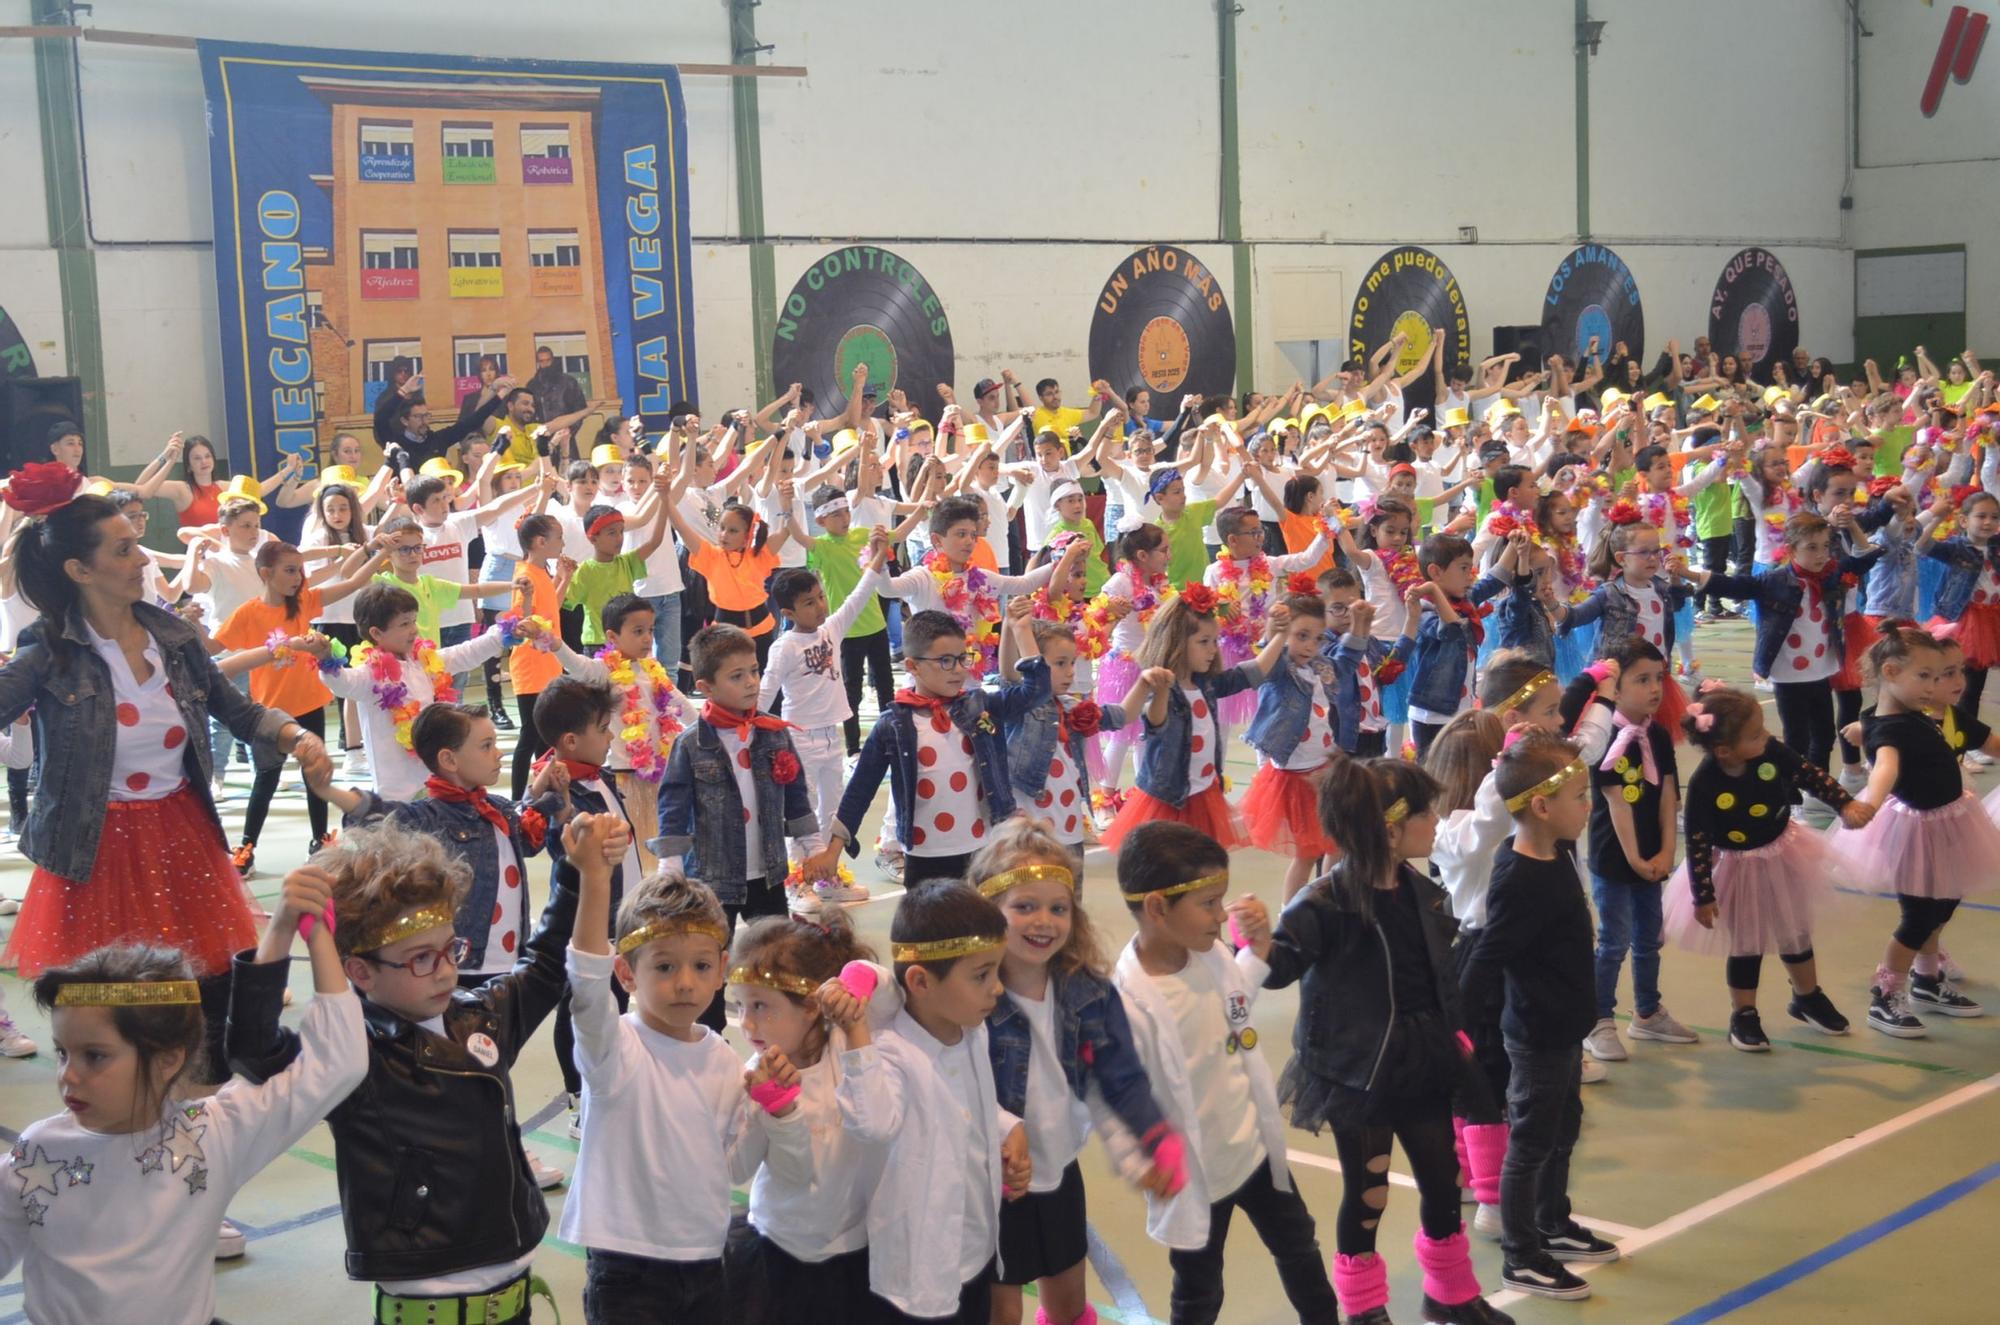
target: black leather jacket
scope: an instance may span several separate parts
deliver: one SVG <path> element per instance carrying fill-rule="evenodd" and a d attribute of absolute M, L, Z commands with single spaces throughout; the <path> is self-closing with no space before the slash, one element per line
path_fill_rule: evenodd
<path fill-rule="evenodd" d="M 1330 883 L 1316 881 L 1295 895 L 1280 917 L 1267 960 L 1270 968 L 1264 987 L 1281 988 L 1300 981 L 1301 992 L 1294 1030 L 1294 1048 L 1303 1068 L 1356 1090 L 1371 1088 L 1382 1066 L 1396 1012 L 1389 940 L 1378 921 L 1366 920 L 1346 906 Z M 1401 868 L 1401 885 L 1416 891 L 1438 1004 L 1454 1029 L 1462 1025 L 1452 946 L 1457 927 L 1444 889 L 1406 864 Z"/>
<path fill-rule="evenodd" d="M 549 1223 L 548 1208 L 526 1165 L 509 1069 L 538 1026 L 556 1007 L 566 985 L 565 952 L 573 930 L 577 900 L 575 869 L 564 862 L 557 867 L 549 902 L 514 971 L 453 995 L 440 1037 L 363 999 L 370 1063 L 363 1083 L 329 1114 L 347 1242 L 345 1269 L 352 1280 L 389 1281 L 431 1278 L 518 1259 L 535 1251 Z M 298 1037 L 279 1023 L 287 963 L 254 964 L 246 952 L 236 961 L 227 1042 L 233 1069 L 258 1082 L 281 1070 L 298 1052 Z M 477 1048 L 496 1061 L 484 1065 L 468 1044 L 476 1034 L 491 1038 Z"/>

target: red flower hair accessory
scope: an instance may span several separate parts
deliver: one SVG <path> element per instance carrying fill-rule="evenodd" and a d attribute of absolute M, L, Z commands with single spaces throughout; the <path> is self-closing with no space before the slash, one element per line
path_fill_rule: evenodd
<path fill-rule="evenodd" d="M 1205 615 L 1214 611 L 1217 603 L 1217 592 L 1211 587 L 1201 583 L 1191 581 L 1184 585 L 1180 596 L 1191 610 Z"/>
<path fill-rule="evenodd" d="M 1294 572 L 1287 580 L 1287 590 L 1293 594 L 1310 595 L 1317 592 L 1317 580 L 1310 571 Z"/>
<path fill-rule="evenodd" d="M 1487 529 L 1496 538 L 1506 538 L 1519 528 L 1519 523 L 1511 514 L 1496 513 L 1489 517 Z"/>
<path fill-rule="evenodd" d="M 58 462 L 32 462 L 22 466 L 8 482 L 4 496 L 5 504 L 24 515 L 45 515 L 68 504 L 86 480 L 82 473 Z"/>
<path fill-rule="evenodd" d="M 1949 499 L 1952 507 L 1956 509 L 1963 506 L 1966 501 L 1984 490 L 1978 484 L 1963 484 L 1950 489 Z"/>
<path fill-rule="evenodd" d="M 1630 525 L 1638 523 L 1644 518 L 1636 505 L 1628 500 L 1620 500 L 1612 505 L 1607 514 L 1607 518 L 1610 523 L 1618 525 Z"/>
<path fill-rule="evenodd" d="M 1820 460 L 1823 466 L 1829 468 L 1843 468 L 1851 470 L 1858 467 L 1859 462 L 1852 452 L 1842 445 L 1834 445 L 1821 454 Z"/>
<path fill-rule="evenodd" d="M 801 763 L 791 750 L 779 750 L 773 754 L 771 764 L 773 781 L 780 785 L 789 785 L 798 780 L 801 774 Z"/>

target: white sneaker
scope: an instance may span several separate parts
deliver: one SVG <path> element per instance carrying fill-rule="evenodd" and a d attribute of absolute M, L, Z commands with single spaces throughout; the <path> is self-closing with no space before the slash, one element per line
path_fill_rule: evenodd
<path fill-rule="evenodd" d="M 214 1257 L 218 1261 L 239 1259 L 245 1256 L 247 1247 L 245 1235 L 237 1226 L 225 1219 L 220 1223 Z"/>
<path fill-rule="evenodd" d="M 21 902 L 13 898 L 0 898 L 0 916 L 11 916 L 19 913 L 21 906 Z"/>
<path fill-rule="evenodd" d="M 1471 1222 L 1472 1229 L 1486 1238 L 1496 1240 L 1501 1237 L 1503 1226 L 1500 1208 L 1496 1205 L 1480 1202 Z"/>
<path fill-rule="evenodd" d="M 1635 1015 L 1628 1030 L 1633 1039 L 1639 1039 L 1678 1044 L 1693 1044 L 1699 1041 L 1698 1034 L 1675 1019 L 1662 1004 L 1652 1015 L 1643 1017 Z"/>
<path fill-rule="evenodd" d="M 1966 762 L 1980 768 L 1989 768 L 1993 766 L 1995 761 L 1992 757 L 1979 750 L 1968 751 L 1964 757 Z"/>
<path fill-rule="evenodd" d="M 870 895 L 868 888 L 857 880 L 853 882 L 843 882 L 836 878 L 815 883 L 812 890 L 822 903 L 840 904 L 867 901 Z"/>
<path fill-rule="evenodd" d="M 343 768 L 343 777 L 349 780 L 372 779 L 371 764 L 366 746 L 358 746 L 347 752 Z"/>
<path fill-rule="evenodd" d="M 1601 1062 L 1624 1061 L 1629 1057 L 1628 1051 L 1618 1034 L 1615 1021 L 1609 1017 L 1598 1021 L 1591 1032 L 1584 1039 L 1583 1046 L 1591 1057 Z"/>
<path fill-rule="evenodd" d="M 530 1151 L 524 1147 L 523 1153 L 538 1188 L 545 1191 L 562 1185 L 567 1178 L 562 1171 L 544 1164 Z"/>
<path fill-rule="evenodd" d="M 38 1053 L 38 1045 L 34 1040 L 19 1029 L 10 1016 L 0 1012 L 0 1057 L 19 1059 L 33 1056 Z"/>
<path fill-rule="evenodd" d="M 1843 765 L 1838 781 L 1840 786 L 1851 795 L 1858 795 L 1866 788 L 1869 778 L 1869 772 L 1865 766 L 1857 765 L 1851 767 Z"/>
<path fill-rule="evenodd" d="M 1601 1083 L 1609 1079 L 1610 1073 L 1603 1063 L 1586 1054 L 1582 1059 L 1580 1081 L 1584 1085 Z"/>
<path fill-rule="evenodd" d="M 1762 693 L 1774 693 L 1774 685 L 1768 678 L 1754 677 L 1753 682 L 1753 690 Z"/>
<path fill-rule="evenodd" d="M 813 886 L 803 886 L 789 891 L 788 908 L 791 914 L 806 917 L 818 916 L 821 906 L 821 897 Z"/>

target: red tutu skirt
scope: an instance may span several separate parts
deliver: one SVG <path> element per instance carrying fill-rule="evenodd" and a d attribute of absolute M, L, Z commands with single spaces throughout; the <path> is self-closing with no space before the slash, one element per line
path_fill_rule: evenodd
<path fill-rule="evenodd" d="M 1826 838 L 1791 820 L 1783 834 L 1771 844 L 1749 850 L 1715 850 L 1713 877 L 1717 909 L 1715 928 L 1706 930 L 1697 922 L 1687 863 L 1683 862 L 1668 883 L 1664 912 L 1664 932 L 1685 948 L 1711 957 L 1798 953 L 1810 950 L 1816 912 L 1831 887 L 1835 859 Z"/>
<path fill-rule="evenodd" d="M 1110 827 L 1100 834 L 1100 842 L 1108 850 L 1116 851 L 1126 835 L 1138 824 L 1155 821 L 1167 821 L 1186 824 L 1202 831 L 1228 851 L 1251 845 L 1240 821 L 1229 805 L 1219 784 L 1211 784 L 1208 788 L 1188 798 L 1184 806 L 1178 808 L 1134 786 L 1127 794 L 1126 800 Z"/>
<path fill-rule="evenodd" d="M 1844 658 L 1842 667 L 1831 679 L 1831 687 L 1836 691 L 1858 690 L 1863 686 L 1862 663 L 1867 652 L 1880 637 L 1874 620 L 1861 612 L 1850 612 L 1843 619 Z"/>
<path fill-rule="evenodd" d="M 1654 719 L 1664 727 L 1677 745 L 1685 740 L 1685 734 L 1681 725 L 1681 719 L 1687 709 L 1689 700 L 1668 668 L 1663 677 L 1662 699 Z"/>
<path fill-rule="evenodd" d="M 1972 603 L 1966 608 L 1962 617 L 1956 622 L 1949 622 L 1940 617 L 1933 617 L 1925 627 L 1938 637 L 1957 641 L 1963 650 L 1968 671 L 1982 670 L 2000 665 L 2000 603 Z"/>
<path fill-rule="evenodd" d="M 1979 800 L 1969 791 L 1950 804 L 1933 810 L 1918 810 L 1891 796 L 1867 826 L 1856 831 L 1839 825 L 1830 832 L 1829 843 L 1845 872 L 1861 886 L 1927 898 L 1956 898 L 1991 887 L 2000 876 L 2000 830 Z"/>
<path fill-rule="evenodd" d="M 162 800 L 110 802 L 90 879 L 75 883 L 37 866 L 0 963 L 16 967 L 26 980 L 105 945 L 126 942 L 162 944 L 179 948 L 201 976 L 227 973 L 234 953 L 259 942 L 248 894 L 220 835 L 193 790 L 185 787 Z"/>
<path fill-rule="evenodd" d="M 1262 850 L 1294 857 L 1315 857 L 1335 854 L 1337 847 L 1324 833 L 1318 814 L 1318 790 L 1325 764 L 1313 770 L 1295 771 L 1283 769 L 1267 762 L 1261 764 L 1249 787 L 1240 808 L 1251 844 Z"/>

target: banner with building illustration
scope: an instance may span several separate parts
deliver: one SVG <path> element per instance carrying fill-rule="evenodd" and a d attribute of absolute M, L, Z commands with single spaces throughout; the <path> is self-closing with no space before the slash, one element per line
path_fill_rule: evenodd
<path fill-rule="evenodd" d="M 671 402 L 694 398 L 695 374 L 684 105 L 673 67 L 487 60 L 201 42 L 209 131 L 230 470 L 268 477 L 289 452 L 305 455 L 310 477 L 335 431 L 366 437 L 392 361 L 413 360 L 435 428 L 452 422 L 465 395 L 479 391 L 482 359 L 526 385 L 545 346 L 593 404 L 665 428 Z"/>

